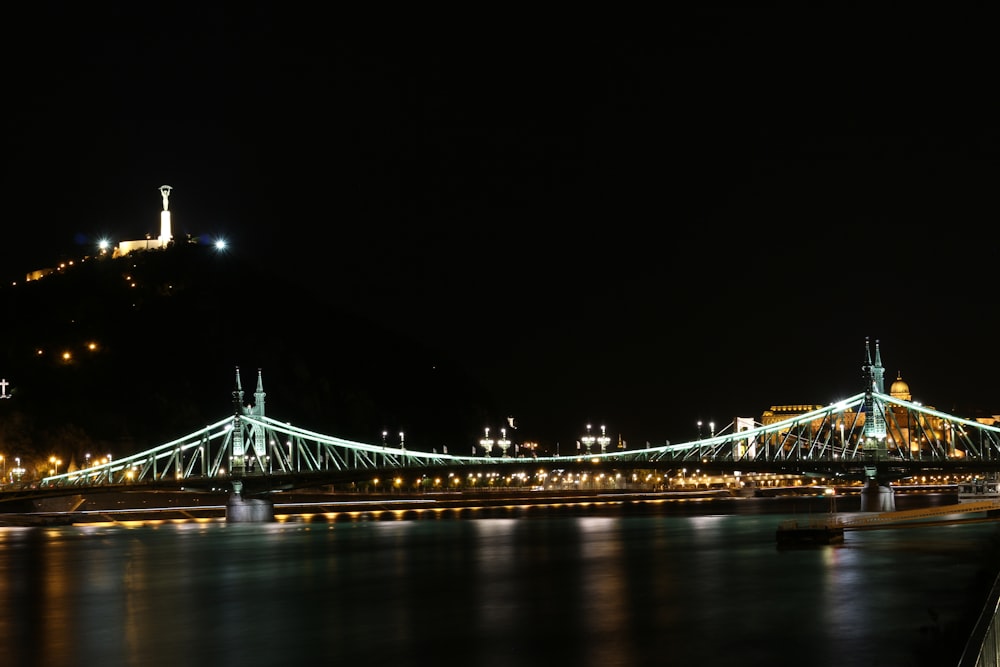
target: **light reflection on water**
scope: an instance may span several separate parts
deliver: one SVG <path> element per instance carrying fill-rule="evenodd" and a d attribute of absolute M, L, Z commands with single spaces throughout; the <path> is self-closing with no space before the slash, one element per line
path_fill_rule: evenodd
<path fill-rule="evenodd" d="M 105 524 L 48 528 L 0 528 L 0 644 L 15 665 L 135 665 L 234 666 L 321 664 L 450 665 L 643 665 L 650 664 L 891 665 L 957 664 L 974 610 L 969 600 L 982 598 L 997 572 L 998 523 L 849 533 L 845 545 L 777 550 L 774 532 L 783 515 L 635 516 L 560 516 L 551 514 L 531 518 L 230 524 L 220 521 Z"/>

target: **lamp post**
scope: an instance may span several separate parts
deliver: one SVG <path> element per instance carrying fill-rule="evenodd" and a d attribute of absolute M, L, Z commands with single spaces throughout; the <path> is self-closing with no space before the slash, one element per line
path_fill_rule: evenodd
<path fill-rule="evenodd" d="M 702 440 L 702 421 L 698 419 L 697 424 L 697 434 L 698 440 Z"/>
<path fill-rule="evenodd" d="M 485 434 L 483 438 L 479 442 L 480 446 L 484 449 L 484 456 L 490 457 L 492 448 L 494 441 L 489 438 L 489 427 L 485 427 Z"/>
<path fill-rule="evenodd" d="M 601 425 L 601 436 L 597 439 L 598 445 L 599 443 L 601 453 L 604 454 L 605 453 L 610 442 L 610 438 L 606 434 L 606 429 L 605 425 Z"/>
<path fill-rule="evenodd" d="M 591 424 L 588 423 L 586 426 L 586 434 L 580 438 L 585 447 L 585 452 L 588 456 L 591 452 L 591 449 L 596 439 L 591 433 Z"/>
<path fill-rule="evenodd" d="M 511 443 L 506 437 L 506 429 L 501 427 L 501 438 L 496 442 L 501 449 L 503 458 L 507 458 L 507 451 Z"/>

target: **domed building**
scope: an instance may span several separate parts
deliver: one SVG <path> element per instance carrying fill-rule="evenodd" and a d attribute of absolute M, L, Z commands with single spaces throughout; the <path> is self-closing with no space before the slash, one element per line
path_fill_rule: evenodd
<path fill-rule="evenodd" d="M 887 449 L 890 451 L 903 449 L 909 451 L 900 453 L 903 458 L 918 458 L 944 452 L 949 457 L 965 455 L 962 450 L 957 450 L 948 424 L 943 419 L 920 414 L 918 420 L 915 413 L 902 406 L 892 405 L 886 416 L 888 421 L 887 436 Z M 913 403 L 909 385 L 904 381 L 898 371 L 897 378 L 890 386 L 889 395 L 896 399 Z M 924 406 L 932 410 L 934 406 Z"/>
<path fill-rule="evenodd" d="M 890 386 L 889 395 L 900 400 L 910 401 L 912 400 L 908 384 L 902 380 L 901 373 L 897 372 L 897 378 Z"/>
<path fill-rule="evenodd" d="M 861 433 L 870 416 L 875 423 L 868 442 L 874 453 L 883 456 L 890 454 L 906 459 L 919 459 L 944 454 L 950 457 L 963 457 L 965 452 L 957 448 L 950 424 L 940 418 L 922 414 L 899 405 L 886 405 L 885 414 L 877 412 L 846 410 L 835 425 L 818 418 L 810 425 L 815 436 L 820 437 L 823 428 L 831 428 L 835 437 L 836 427 L 843 426 L 856 436 L 841 445 L 847 448 L 861 446 Z M 883 390 L 883 369 L 879 347 L 876 340 L 874 362 L 869 356 L 866 362 L 873 390 L 879 393 L 886 393 L 894 399 L 908 403 L 914 403 L 910 387 L 902 378 L 901 372 L 897 372 L 897 379 L 891 383 L 888 393 Z M 816 404 L 800 404 L 796 405 L 774 405 L 762 413 L 761 420 L 762 425 L 769 425 L 819 409 L 824 406 Z M 770 436 L 771 446 L 784 442 L 783 432 Z M 930 409 L 934 406 L 924 406 Z"/>

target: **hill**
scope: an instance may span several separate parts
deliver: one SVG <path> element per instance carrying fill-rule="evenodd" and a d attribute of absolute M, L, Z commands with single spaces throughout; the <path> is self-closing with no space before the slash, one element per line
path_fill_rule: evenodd
<path fill-rule="evenodd" d="M 317 432 L 376 443 L 387 430 L 390 444 L 397 443 L 402 430 L 410 447 L 464 452 L 478 436 L 488 408 L 488 394 L 450 366 L 442 353 L 376 324 L 344 305 L 330 284 L 310 290 L 238 258 L 199 244 L 180 244 L 167 249 L 134 253 L 124 258 L 91 258 L 39 280 L 0 289 L 4 333 L 0 347 L 0 376 L 7 380 L 9 400 L 0 401 L 0 455 L 46 461 L 52 455 L 82 464 L 85 454 L 124 456 L 166 442 L 234 412 L 235 368 L 240 367 L 245 402 L 251 401 L 261 371 L 268 415 Z"/>

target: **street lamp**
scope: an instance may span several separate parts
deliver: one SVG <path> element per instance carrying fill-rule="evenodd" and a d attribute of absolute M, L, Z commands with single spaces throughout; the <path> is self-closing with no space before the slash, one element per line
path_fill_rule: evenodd
<path fill-rule="evenodd" d="M 606 436 L 605 429 L 606 429 L 605 425 L 601 425 L 601 436 L 597 440 L 602 454 L 606 452 L 607 447 L 610 442 L 610 437 Z"/>
<path fill-rule="evenodd" d="M 404 432 L 400 430 L 399 434 L 400 442 L 400 446 L 401 450 L 405 450 L 405 439 Z"/>
<path fill-rule="evenodd" d="M 507 450 L 511 443 L 506 437 L 506 429 L 501 427 L 501 438 L 496 442 L 502 451 L 502 457 L 507 458 Z"/>
<path fill-rule="evenodd" d="M 697 423 L 698 435 L 698 440 L 702 439 L 702 430 L 701 432 L 702 426 L 702 421 L 698 419 Z"/>
<path fill-rule="evenodd" d="M 585 446 L 586 454 L 591 454 L 591 448 L 595 442 L 596 438 L 590 433 L 591 429 L 591 424 L 588 423 L 586 426 L 586 434 L 581 437 L 581 441 Z"/>
<path fill-rule="evenodd" d="M 484 449 L 484 455 L 489 458 L 492 448 L 493 444 L 493 440 L 489 438 L 489 427 L 485 427 L 485 434 L 483 438 L 479 442 L 480 446 Z"/>

